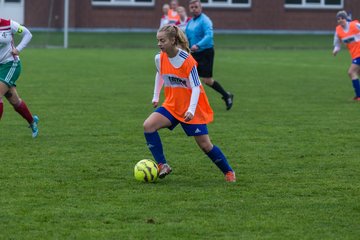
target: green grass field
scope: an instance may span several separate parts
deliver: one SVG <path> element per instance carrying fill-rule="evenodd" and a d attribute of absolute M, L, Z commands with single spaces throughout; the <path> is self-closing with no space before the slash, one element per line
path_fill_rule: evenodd
<path fill-rule="evenodd" d="M 174 171 L 170 176 L 153 184 L 146 184 L 135 181 L 133 171 L 134 164 L 142 158 L 151 158 L 143 136 L 142 123 L 153 110 L 151 105 L 154 77 L 154 56 L 158 51 L 154 34 L 111 34 L 105 47 L 96 35 L 70 35 L 70 50 L 37 48 L 36 32 L 33 43 L 22 54 L 23 71 L 17 89 L 32 111 L 40 116 L 40 136 L 33 140 L 25 122 L 6 101 L 0 128 L 1 151 L 0 160 L 0 239 L 358 239 L 360 235 L 360 188 L 359 137 L 360 127 L 358 121 L 360 104 L 352 101 L 353 91 L 346 72 L 351 60 L 345 48 L 335 59 L 332 55 L 332 36 L 216 35 L 215 78 L 235 94 L 233 109 L 227 111 L 219 95 L 206 86 L 206 90 L 215 114 L 215 121 L 208 126 L 212 141 L 222 148 L 236 172 L 238 180 L 235 184 L 225 182 L 221 173 L 198 148 L 193 139 L 185 136 L 180 127 L 171 132 L 165 129 L 160 131 L 166 156 Z"/>

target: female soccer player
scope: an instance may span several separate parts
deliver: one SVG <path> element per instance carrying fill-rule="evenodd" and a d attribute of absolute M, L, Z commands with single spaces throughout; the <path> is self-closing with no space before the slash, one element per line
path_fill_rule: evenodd
<path fill-rule="evenodd" d="M 157 71 L 155 81 L 154 95 L 152 102 L 153 106 L 157 107 L 159 102 L 159 97 L 162 86 L 164 85 L 165 99 L 161 107 L 156 109 L 144 122 L 144 133 L 148 147 L 159 166 L 159 177 L 162 178 L 171 173 L 172 169 L 167 163 L 164 155 L 161 140 L 157 130 L 164 128 L 174 129 L 180 123 L 183 129 L 188 136 L 194 136 L 195 140 L 198 145 L 225 175 L 225 180 L 229 182 L 235 182 L 236 178 L 234 172 L 228 163 L 227 159 L 219 148 L 211 143 L 208 133 L 207 124 L 213 120 L 213 113 L 202 85 L 197 72 L 197 63 L 189 53 L 190 51 L 186 37 L 183 32 L 179 27 L 172 25 L 167 25 L 158 30 L 157 35 L 158 45 L 161 51 L 155 58 Z"/>
<path fill-rule="evenodd" d="M 160 28 L 168 24 L 169 24 L 168 15 L 169 10 L 170 8 L 169 4 L 165 4 L 167 3 L 163 4 L 162 8 L 163 14 L 160 20 L 160 25 L 159 29 Z"/>
<path fill-rule="evenodd" d="M 26 104 L 19 96 L 16 89 L 16 83 L 21 71 L 21 63 L 19 57 L 19 53 L 24 49 L 31 39 L 32 35 L 29 30 L 25 27 L 12 20 L 0 19 L 0 100 L 4 95 L 10 103 L 19 114 L 29 123 L 32 133 L 33 138 L 37 137 L 38 133 L 38 129 L 37 124 L 39 120 L 37 116 L 33 116 L 30 112 Z M 14 44 L 14 34 L 20 34 L 22 38 L 19 44 L 15 47 Z M 1 103 L 0 110 L 0 116 L 2 115 L 3 109 Z"/>
<path fill-rule="evenodd" d="M 191 19 L 191 18 L 187 16 L 187 13 L 185 8 L 181 6 L 178 6 L 176 10 L 179 16 L 180 16 L 180 20 L 175 23 L 175 25 L 177 25 L 184 33 L 187 25 L 187 24 Z"/>
<path fill-rule="evenodd" d="M 352 63 L 348 70 L 348 74 L 352 82 L 353 87 L 355 92 L 355 96 L 353 99 L 356 101 L 360 101 L 360 85 L 359 81 L 360 61 L 360 38 L 358 37 L 360 34 L 360 24 L 357 20 L 348 22 L 348 14 L 344 11 L 339 11 L 336 16 L 338 24 L 335 34 L 334 39 L 334 45 L 333 54 L 335 57 L 341 48 L 341 43 L 344 43 L 347 47 L 349 51 L 352 58 Z"/>
<path fill-rule="evenodd" d="M 170 8 L 168 12 L 168 16 L 169 24 L 175 24 L 179 19 L 180 21 L 180 16 L 178 14 L 176 10 L 179 5 L 179 4 L 178 0 L 171 0 L 170 3 Z"/>

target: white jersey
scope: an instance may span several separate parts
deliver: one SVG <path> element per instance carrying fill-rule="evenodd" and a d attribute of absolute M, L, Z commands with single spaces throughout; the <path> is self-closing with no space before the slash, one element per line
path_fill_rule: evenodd
<path fill-rule="evenodd" d="M 16 55 L 12 55 L 12 49 L 15 48 L 20 52 L 23 50 L 30 41 L 32 37 L 32 35 L 28 29 L 27 28 L 12 20 L 8 20 L 2 19 L 0 17 L 0 64 L 2 64 L 11 61 L 18 60 L 20 56 Z M 19 44 L 15 47 L 14 42 L 14 34 L 19 34 L 23 37 L 22 38 Z"/>

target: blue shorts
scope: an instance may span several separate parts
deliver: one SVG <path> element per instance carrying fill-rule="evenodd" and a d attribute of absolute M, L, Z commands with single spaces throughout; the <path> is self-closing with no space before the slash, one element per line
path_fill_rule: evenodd
<path fill-rule="evenodd" d="M 356 58 L 352 60 L 352 62 L 353 64 L 360 65 L 360 57 L 358 58 Z"/>
<path fill-rule="evenodd" d="M 180 123 L 184 131 L 187 135 L 188 136 L 194 136 L 207 135 L 208 133 L 207 124 L 188 124 L 181 122 L 177 119 L 168 111 L 163 107 L 159 107 L 154 111 L 161 114 L 170 120 L 172 126 L 168 127 L 171 131 L 172 130 Z"/>

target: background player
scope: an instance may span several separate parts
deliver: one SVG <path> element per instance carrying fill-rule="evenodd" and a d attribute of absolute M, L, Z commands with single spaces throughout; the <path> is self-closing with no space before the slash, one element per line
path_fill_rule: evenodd
<path fill-rule="evenodd" d="M 360 101 L 360 84 L 359 80 L 360 62 L 360 41 L 359 37 L 360 31 L 360 24 L 357 20 L 348 22 L 349 17 L 346 11 L 339 11 L 336 16 L 338 24 L 335 31 L 334 40 L 334 45 L 333 54 L 335 57 L 341 48 L 341 43 L 344 43 L 347 47 L 350 53 L 352 60 L 352 62 L 348 70 L 348 75 L 352 81 L 352 84 L 354 89 L 355 95 L 353 99 L 356 101 Z"/>
<path fill-rule="evenodd" d="M 39 120 L 37 116 L 32 116 L 25 102 L 19 96 L 16 89 L 16 83 L 21 71 L 21 64 L 19 54 L 26 46 L 30 42 L 32 35 L 29 30 L 25 27 L 12 20 L 0 19 L 0 98 L 5 96 L 9 102 L 14 108 L 29 124 L 32 131 L 32 137 L 37 137 L 38 133 L 38 129 L 37 124 Z M 15 48 L 14 43 L 14 34 L 18 34 L 22 36 L 20 43 Z M 4 109 L 0 108 L 0 117 Z"/>

